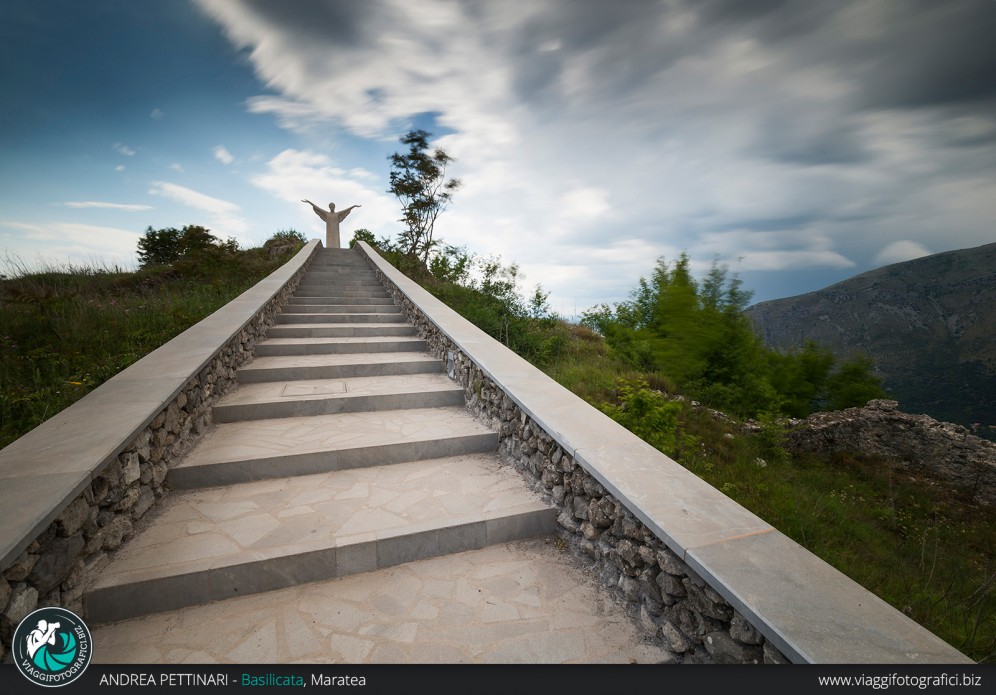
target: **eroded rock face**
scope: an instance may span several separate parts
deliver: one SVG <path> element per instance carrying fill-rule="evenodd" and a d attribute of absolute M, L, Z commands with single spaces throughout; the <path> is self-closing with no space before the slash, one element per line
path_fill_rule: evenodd
<path fill-rule="evenodd" d="M 912 469 L 931 473 L 971 495 L 975 501 L 986 504 L 996 504 L 996 443 L 972 435 L 967 428 L 951 423 L 940 422 L 926 415 L 915 415 L 900 411 L 895 400 L 873 400 L 863 407 L 814 414 L 796 424 L 787 435 L 786 446 L 791 450 L 809 452 L 823 456 L 839 453 L 853 453 L 890 458 Z"/>

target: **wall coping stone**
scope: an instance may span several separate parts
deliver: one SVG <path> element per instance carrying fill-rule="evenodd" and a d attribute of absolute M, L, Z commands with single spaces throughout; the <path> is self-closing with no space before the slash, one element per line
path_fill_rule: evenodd
<path fill-rule="evenodd" d="M 271 301 L 322 245 L 316 238 L 308 243 L 293 258 L 241 295 L 127 368 L 0 451 L 0 570 L 5 569 L 124 449 L 228 343 Z"/>
<path fill-rule="evenodd" d="M 400 290 L 408 299 L 528 416 L 712 587 L 794 663 L 974 663 L 957 650 L 633 434 L 470 323 L 380 257 L 362 240 L 357 244 L 375 268 Z"/>

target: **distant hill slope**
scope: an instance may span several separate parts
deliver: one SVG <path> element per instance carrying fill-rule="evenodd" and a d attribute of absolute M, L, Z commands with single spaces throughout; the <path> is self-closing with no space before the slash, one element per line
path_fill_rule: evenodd
<path fill-rule="evenodd" d="M 768 345 L 780 350 L 795 349 L 809 339 L 829 349 L 840 358 L 865 353 L 874 359 L 887 391 L 899 401 L 902 411 L 929 414 L 934 418 L 971 427 L 973 423 L 982 423 L 978 434 L 996 440 L 996 243 L 974 248 L 941 253 L 869 271 L 816 292 L 756 304 L 746 310 Z"/>

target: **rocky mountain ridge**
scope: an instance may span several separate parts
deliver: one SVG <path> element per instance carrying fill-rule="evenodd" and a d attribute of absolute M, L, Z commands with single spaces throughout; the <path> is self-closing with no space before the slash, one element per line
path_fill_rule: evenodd
<path fill-rule="evenodd" d="M 866 272 L 816 292 L 757 304 L 746 310 L 767 345 L 780 350 L 795 350 L 810 340 L 831 350 L 840 360 L 864 354 L 872 358 L 888 393 L 899 401 L 904 411 L 926 413 L 933 417 L 972 428 L 976 435 L 996 439 L 996 243 L 979 247 L 936 254 Z"/>

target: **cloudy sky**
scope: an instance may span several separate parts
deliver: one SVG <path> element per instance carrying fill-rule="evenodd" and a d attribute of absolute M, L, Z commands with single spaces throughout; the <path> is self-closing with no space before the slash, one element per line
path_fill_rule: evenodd
<path fill-rule="evenodd" d="M 134 264 L 135 243 L 145 228 L 201 224 L 248 245 L 286 227 L 323 237 L 323 224 L 299 199 L 363 205 L 344 222 L 344 241 L 359 226 L 392 237 L 400 230 L 398 202 L 388 194 L 388 155 L 401 149 L 398 137 L 413 126 L 428 129 L 455 160 L 451 172 L 465 183 L 437 225 L 437 236 L 481 254 L 496 254 L 523 267 L 526 291 L 541 282 L 556 309 L 570 316 L 593 304 L 621 300 L 659 257 L 688 252 L 699 269 L 717 257 L 740 273 L 758 301 L 806 292 L 884 264 L 996 240 L 996 0 L 730 0 L 474 2 L 274 0 L 4 0 L 0 13 L 0 248 L 30 266 L 39 259 Z"/>

